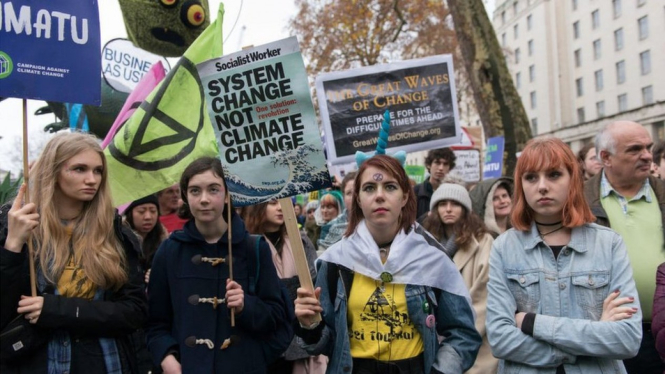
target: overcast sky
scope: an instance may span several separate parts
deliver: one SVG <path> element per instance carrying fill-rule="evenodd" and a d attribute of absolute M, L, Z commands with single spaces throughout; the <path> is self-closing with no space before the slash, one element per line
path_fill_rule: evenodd
<path fill-rule="evenodd" d="M 224 54 L 231 53 L 240 50 L 243 46 L 252 45 L 256 46 L 285 38 L 290 36 L 286 29 L 289 19 L 297 12 L 293 0 L 230 0 L 224 2 L 225 12 L 223 27 L 224 41 Z M 5 99 L 0 104 L 0 170 L 11 170 L 16 173 L 21 167 L 20 163 L 15 163 L 13 155 L 22 153 L 20 149 L 15 149 L 22 136 L 22 112 L 20 99 Z M 126 33 L 119 5 L 115 0 L 99 0 L 101 31 L 101 45 L 115 38 L 126 38 Z M 44 126 L 55 121 L 55 117 L 51 115 L 36 116 L 32 115 L 37 109 L 46 105 L 44 101 L 28 100 L 28 126 L 29 132 L 43 132 Z M 221 0 L 209 0 L 210 10 L 212 21 L 216 18 Z M 487 0 L 489 8 L 493 8 L 495 0 Z M 172 67 L 178 59 L 170 59 Z"/>
<path fill-rule="evenodd" d="M 286 28 L 289 18 L 295 14 L 296 10 L 293 0 L 231 0 L 224 2 L 225 13 L 223 27 L 224 41 L 224 53 L 232 53 L 247 45 L 260 45 L 284 38 L 289 36 Z M 6 99 L 0 103 L 0 170 L 11 170 L 16 174 L 21 167 L 20 163 L 16 164 L 14 155 L 22 151 L 15 149 L 22 136 L 22 99 Z M 99 2 L 101 30 L 101 45 L 115 38 L 126 38 L 126 33 L 118 1 L 114 0 L 100 0 Z M 46 105 L 44 101 L 28 100 L 28 126 L 29 132 L 43 132 L 44 126 L 55 121 L 55 117 L 51 115 L 36 116 L 32 115 L 37 109 Z M 216 19 L 221 0 L 209 0 L 211 19 Z M 169 59 L 173 67 L 178 59 Z M 41 137 L 39 133 L 35 138 L 35 142 L 39 142 Z"/>

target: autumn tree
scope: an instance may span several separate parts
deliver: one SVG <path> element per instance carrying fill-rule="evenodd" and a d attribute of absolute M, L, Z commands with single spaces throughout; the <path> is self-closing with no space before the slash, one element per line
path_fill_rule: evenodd
<path fill-rule="evenodd" d="M 507 66 L 504 55 L 486 11 L 481 0 L 447 0 L 454 21 L 455 29 L 469 83 L 472 89 L 477 110 L 485 131 L 486 136 L 490 137 L 504 134 L 505 144 L 504 169 L 506 175 L 512 175 L 516 164 L 516 153 L 531 137 L 531 131 L 526 113 Z"/>
<path fill-rule="evenodd" d="M 322 0 L 296 0 L 297 14 L 290 20 L 290 30 L 299 36 L 302 52 L 308 64 L 308 71 L 312 76 L 323 72 L 336 71 L 389 62 L 454 52 L 457 46 L 455 34 L 446 21 L 449 13 L 441 0 Z"/>
<path fill-rule="evenodd" d="M 302 53 L 307 63 L 308 72 L 312 77 L 324 72 L 337 71 L 390 62 L 443 54 L 453 54 L 454 66 L 461 66 L 455 32 L 451 28 L 452 20 L 443 0 L 346 0 L 342 1 L 326 0 L 296 0 L 297 14 L 290 21 L 290 31 L 299 36 Z M 472 93 L 465 77 L 464 69 L 458 68 L 455 72 L 458 104 Z M 465 107 L 459 106 L 460 113 Z"/>

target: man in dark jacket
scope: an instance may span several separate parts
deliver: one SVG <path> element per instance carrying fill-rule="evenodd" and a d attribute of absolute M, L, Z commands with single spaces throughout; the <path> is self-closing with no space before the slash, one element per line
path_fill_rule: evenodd
<path fill-rule="evenodd" d="M 585 195 L 599 224 L 609 227 L 621 234 L 626 246 L 639 296 L 643 315 L 643 336 L 639 353 L 635 358 L 624 361 L 628 373 L 662 373 L 665 368 L 657 353 L 651 329 L 652 303 L 655 291 L 655 280 L 657 266 L 665 260 L 665 240 L 663 226 L 665 222 L 665 183 L 649 174 L 653 157 L 650 152 L 653 143 L 647 130 L 638 123 L 626 121 L 617 121 L 606 126 L 596 137 L 596 148 L 603 167 L 602 171 L 585 183 Z"/>
<path fill-rule="evenodd" d="M 443 181 L 445 177 L 455 166 L 456 157 L 452 150 L 446 147 L 438 149 L 430 150 L 425 160 L 425 165 L 429 174 L 429 178 L 422 183 L 415 186 L 414 190 L 417 200 L 417 216 L 421 222 L 420 217 L 428 212 L 431 198 L 433 193 Z"/>

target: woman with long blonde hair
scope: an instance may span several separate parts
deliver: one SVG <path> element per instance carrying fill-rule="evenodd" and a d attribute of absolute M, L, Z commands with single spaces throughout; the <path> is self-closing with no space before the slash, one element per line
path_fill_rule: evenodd
<path fill-rule="evenodd" d="M 147 314 L 139 263 L 139 249 L 137 241 L 128 229 L 123 228 L 112 204 L 108 183 L 108 172 L 105 157 L 95 138 L 79 133 L 64 133 L 57 135 L 50 140 L 30 172 L 30 192 L 31 202 L 24 204 L 26 186 L 22 186 L 11 208 L 3 208 L 0 214 L 0 262 L 2 285 L 2 329 L 19 314 L 48 335 L 49 343 L 26 353 L 26 358 L 8 365 L 24 372 L 134 372 L 135 358 L 129 344 L 129 334 L 143 325 Z M 33 244 L 36 267 L 38 296 L 30 296 L 27 243 L 30 239 Z"/>

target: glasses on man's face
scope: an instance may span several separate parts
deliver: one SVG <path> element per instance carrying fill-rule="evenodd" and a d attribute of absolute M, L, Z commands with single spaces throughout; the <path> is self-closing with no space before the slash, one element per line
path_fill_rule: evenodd
<path fill-rule="evenodd" d="M 307 214 L 312 214 L 316 211 L 312 209 L 313 210 L 309 210 L 308 209 Z"/>

